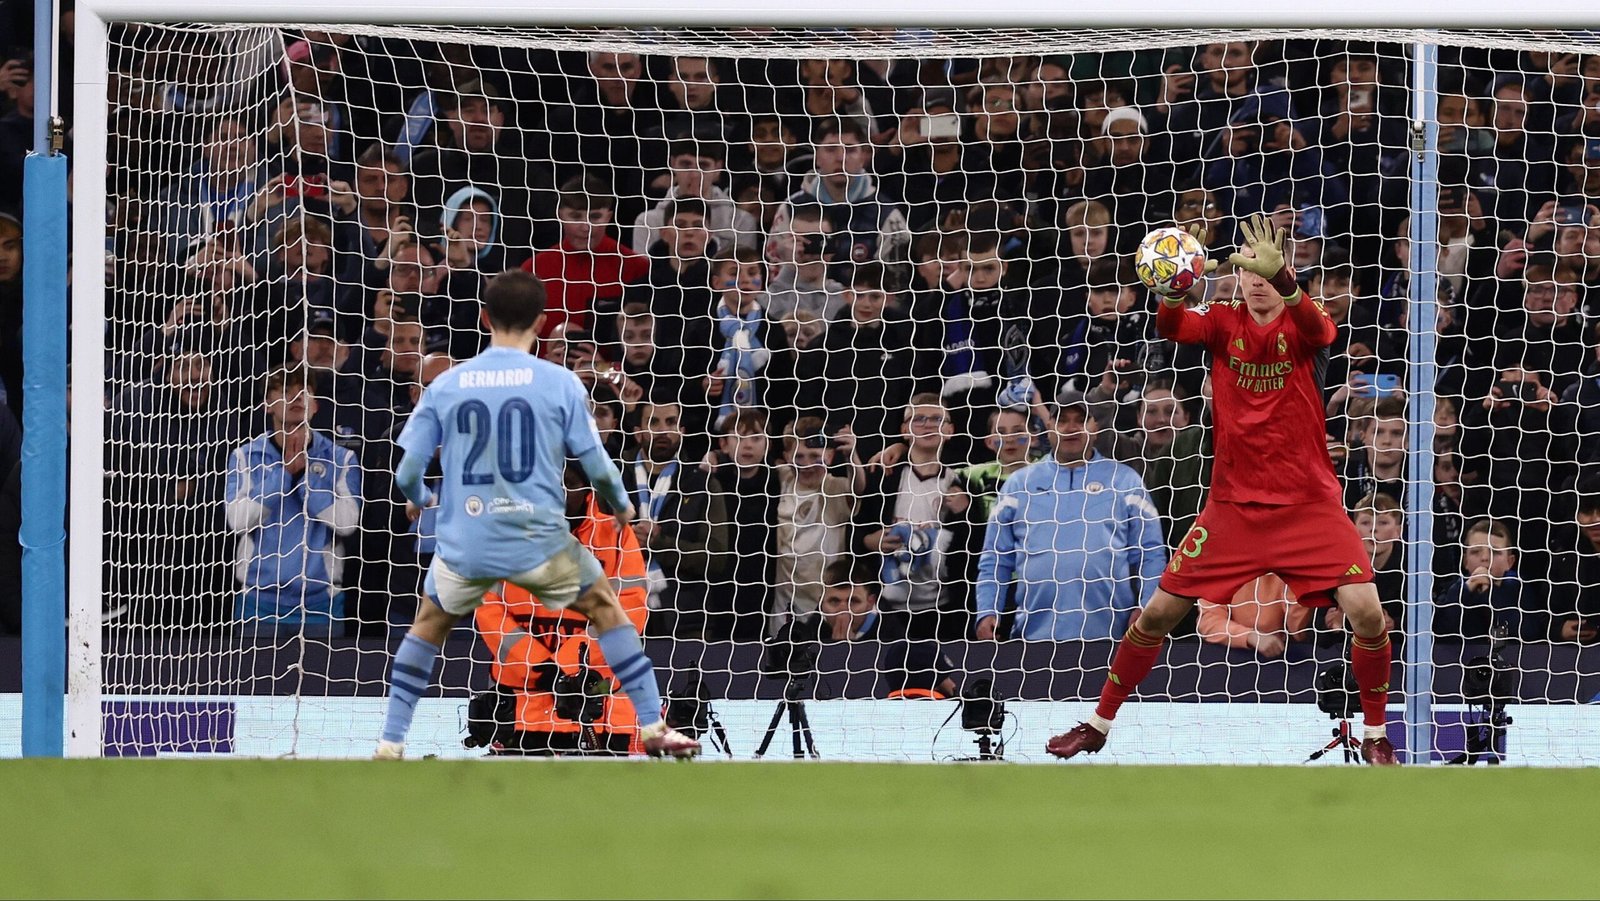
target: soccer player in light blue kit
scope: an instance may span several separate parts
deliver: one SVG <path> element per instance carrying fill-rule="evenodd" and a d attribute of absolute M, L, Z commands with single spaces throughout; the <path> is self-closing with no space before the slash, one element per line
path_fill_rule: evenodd
<path fill-rule="evenodd" d="M 701 746 L 664 723 L 653 665 L 596 558 L 571 535 L 566 515 L 563 473 L 568 456 L 577 458 L 597 494 L 609 505 L 624 531 L 635 514 L 616 468 L 603 449 L 580 382 L 573 373 L 530 354 L 543 319 L 546 292 L 533 275 L 514 270 L 492 278 L 481 297 L 492 334 L 490 346 L 478 356 L 441 374 L 425 391 L 397 441 L 404 454 L 395 474 L 413 520 L 428 505 L 437 501 L 437 548 L 414 623 L 393 659 L 387 715 L 375 758 L 400 759 L 418 700 L 428 686 L 439 648 L 455 623 L 481 605 L 485 592 L 503 581 L 528 589 L 548 608 L 573 610 L 587 617 L 604 657 L 636 709 L 641 743 L 650 756 L 694 757 Z M 428 463 L 440 447 L 443 478 L 437 499 L 422 482 Z"/>

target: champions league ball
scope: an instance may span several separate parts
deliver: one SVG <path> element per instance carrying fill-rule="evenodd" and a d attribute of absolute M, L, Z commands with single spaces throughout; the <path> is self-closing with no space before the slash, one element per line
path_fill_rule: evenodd
<path fill-rule="evenodd" d="M 1141 282 L 1151 291 L 1165 298 L 1175 298 L 1185 295 L 1204 276 L 1207 259 L 1204 247 L 1188 232 L 1176 227 L 1163 227 L 1149 232 L 1141 241 L 1136 254 L 1135 271 Z"/>

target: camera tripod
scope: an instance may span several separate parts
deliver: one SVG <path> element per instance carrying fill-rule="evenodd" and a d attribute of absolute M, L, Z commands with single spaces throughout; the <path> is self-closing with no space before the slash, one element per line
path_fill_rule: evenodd
<path fill-rule="evenodd" d="M 706 727 L 702 728 L 697 724 L 691 728 L 695 730 L 692 737 L 697 737 L 701 734 L 705 734 L 712 747 L 720 751 L 726 756 L 731 758 L 733 754 L 725 729 L 719 718 L 712 712 L 708 712 L 706 719 Z"/>
<path fill-rule="evenodd" d="M 803 759 L 807 756 L 813 759 L 819 759 L 804 702 L 800 698 L 803 685 L 803 679 L 791 675 L 786 684 L 783 698 L 779 700 L 763 737 L 754 755 L 758 760 L 764 756 L 773 740 L 779 724 L 786 714 L 790 723 L 794 759 Z"/>
<path fill-rule="evenodd" d="M 669 726 L 678 729 L 691 738 L 700 738 L 703 734 L 711 746 L 730 758 L 733 754 L 725 728 L 710 703 L 709 697 L 700 678 L 696 674 L 688 684 L 685 690 L 674 691 L 670 689 L 665 711 L 665 718 Z"/>
<path fill-rule="evenodd" d="M 1328 752 L 1337 748 L 1342 749 L 1344 763 L 1360 763 L 1360 743 L 1353 738 L 1351 725 L 1348 718 L 1337 718 L 1337 725 L 1332 731 L 1333 739 L 1320 749 L 1310 754 L 1306 762 L 1309 763 L 1318 760 Z"/>
<path fill-rule="evenodd" d="M 1507 728 L 1513 721 L 1500 706 L 1490 706 L 1483 709 L 1483 718 L 1477 722 L 1466 726 L 1466 750 L 1447 761 L 1447 765 L 1471 765 L 1482 759 L 1487 765 L 1499 765 L 1505 760 Z"/>
<path fill-rule="evenodd" d="M 977 757 L 957 758 L 962 761 L 980 762 L 987 761 L 999 761 L 1004 760 L 1005 743 L 1003 738 L 996 741 L 992 735 L 987 733 L 979 733 L 976 740 L 978 751 Z"/>

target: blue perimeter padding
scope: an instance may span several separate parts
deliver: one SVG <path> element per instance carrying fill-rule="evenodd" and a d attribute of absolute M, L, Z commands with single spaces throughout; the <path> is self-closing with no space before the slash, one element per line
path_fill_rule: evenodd
<path fill-rule="evenodd" d="M 62 154 L 47 156 L 34 153 L 25 159 L 24 200 L 24 408 L 21 491 L 23 564 L 22 660 L 23 680 L 22 755 L 63 757 L 66 668 L 65 512 L 66 503 L 68 312 L 67 289 L 68 234 L 68 159 Z"/>

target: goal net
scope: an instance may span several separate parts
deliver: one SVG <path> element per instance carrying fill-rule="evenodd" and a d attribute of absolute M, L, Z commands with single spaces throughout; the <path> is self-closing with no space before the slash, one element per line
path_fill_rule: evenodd
<path fill-rule="evenodd" d="M 411 620 L 433 547 L 431 512 L 411 523 L 394 483 L 397 437 L 425 385 L 487 344 L 478 296 L 500 271 L 531 270 L 549 296 L 537 354 L 576 372 L 643 520 L 609 572 L 644 631 L 676 723 L 725 726 L 734 756 L 749 757 L 776 723 L 772 757 L 802 747 L 777 698 L 803 699 L 809 733 L 823 757 L 896 760 L 982 756 L 1003 738 L 1008 760 L 1042 760 L 1044 739 L 1087 717 L 1117 640 L 1166 567 L 1197 550 L 1188 535 L 1211 479 L 1210 359 L 1154 334 L 1155 301 L 1132 274 L 1132 250 L 1152 227 L 1192 225 L 1224 262 L 1245 217 L 1262 212 L 1284 231 L 1299 279 L 1341 325 L 1323 374 L 1328 446 L 1349 512 L 1365 538 L 1396 651 L 1390 730 L 1418 761 L 1496 753 L 1516 763 L 1595 764 L 1600 757 L 1591 703 L 1600 691 L 1600 483 L 1593 481 L 1600 416 L 1600 41 L 1583 32 L 1420 32 L 987 29 L 632 29 L 110 24 L 107 61 L 104 379 L 105 434 L 103 535 L 103 592 L 72 603 L 101 609 L 104 754 L 366 755 L 380 730 L 390 653 Z M 1336 610 L 1304 607 L 1274 575 L 1207 602 L 1175 632 L 1104 755 L 1121 762 L 1298 762 L 1326 743 L 1344 703 L 1349 630 Z M 466 756 L 467 726 L 515 751 L 627 752 L 633 714 L 587 651 L 583 622 L 505 592 L 454 631 L 411 734 L 412 755 Z M 615 562 L 618 537 L 595 527 L 581 487 L 571 489 L 575 533 Z M 1025 516 L 997 509 L 1005 481 L 1035 463 L 1058 474 L 1028 483 Z M 1191 295 L 1195 305 L 1236 301 L 1241 289 L 1226 263 Z"/>

